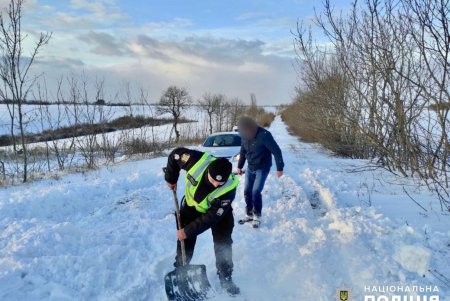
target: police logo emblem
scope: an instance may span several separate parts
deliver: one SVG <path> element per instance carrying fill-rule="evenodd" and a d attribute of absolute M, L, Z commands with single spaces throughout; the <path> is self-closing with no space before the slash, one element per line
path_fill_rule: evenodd
<path fill-rule="evenodd" d="M 336 300 L 339 301 L 352 301 L 351 294 L 351 290 L 347 289 L 337 289 L 336 294 Z"/>
<path fill-rule="evenodd" d="M 182 155 L 181 160 L 181 161 L 185 163 L 189 160 L 190 156 L 190 155 L 186 153 Z"/>
<path fill-rule="evenodd" d="M 349 296 L 348 295 L 348 291 L 340 291 L 340 300 L 343 301 L 347 301 Z"/>
<path fill-rule="evenodd" d="M 222 180 L 222 176 L 221 175 L 217 175 L 216 178 L 217 181 L 221 181 Z"/>

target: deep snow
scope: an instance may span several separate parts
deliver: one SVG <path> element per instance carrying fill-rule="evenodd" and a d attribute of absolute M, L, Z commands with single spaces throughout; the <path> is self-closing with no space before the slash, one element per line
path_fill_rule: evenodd
<path fill-rule="evenodd" d="M 437 279 L 436 275 L 450 278 L 450 217 L 438 211 L 438 201 L 425 190 L 410 180 L 399 179 L 383 171 L 347 172 L 351 169 L 364 167 L 366 162 L 337 158 L 317 145 L 303 143 L 289 134 L 278 116 L 270 130 L 282 148 L 286 164 L 285 175 L 279 179 L 271 172 L 264 191 L 263 225 L 258 231 L 247 225 L 236 225 L 233 235 L 234 243 L 235 281 L 242 289 L 242 296 L 232 300 L 335 300 L 336 289 L 349 288 L 354 300 L 363 300 L 365 286 L 408 285 L 439 286 L 441 300 L 450 300 L 450 284 L 445 278 Z M 161 169 L 166 164 L 166 157 L 124 163 L 90 172 L 68 175 L 59 180 L 44 180 L 24 185 L 0 188 L 0 300 L 165 300 L 163 277 L 172 267 L 175 248 L 175 226 L 171 193 L 165 186 Z M 219 285 L 215 272 L 212 238 L 209 230 L 199 237 L 193 263 L 206 263 L 210 282 L 218 291 Z M 233 205 L 236 219 L 244 215 L 243 187 L 244 177 Z M 405 195 L 403 188 L 428 211 L 424 211 Z M 218 294 L 214 300 L 230 300 L 227 296 Z M 179 195 L 184 187 L 180 180 Z"/>

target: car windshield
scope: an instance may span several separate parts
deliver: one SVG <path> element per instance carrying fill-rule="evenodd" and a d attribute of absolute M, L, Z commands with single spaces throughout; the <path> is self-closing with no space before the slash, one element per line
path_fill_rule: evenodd
<path fill-rule="evenodd" d="M 219 135 L 214 135 L 207 138 L 203 145 L 205 147 L 232 147 L 241 146 L 241 138 L 239 135 L 231 134 L 223 134 Z"/>

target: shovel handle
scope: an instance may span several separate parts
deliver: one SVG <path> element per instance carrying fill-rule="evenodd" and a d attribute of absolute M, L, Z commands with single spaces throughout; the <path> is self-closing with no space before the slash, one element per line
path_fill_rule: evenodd
<path fill-rule="evenodd" d="M 172 190 L 173 192 L 175 206 L 176 212 L 177 225 L 178 225 L 177 229 L 180 230 L 181 230 L 181 225 L 180 210 L 176 190 Z M 182 259 L 182 263 L 184 267 L 186 264 L 186 257 L 185 244 L 184 240 L 180 240 L 181 249 Z"/>

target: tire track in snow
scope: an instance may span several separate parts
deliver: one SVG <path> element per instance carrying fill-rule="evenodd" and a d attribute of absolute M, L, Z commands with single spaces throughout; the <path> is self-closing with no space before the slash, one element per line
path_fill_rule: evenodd
<path fill-rule="evenodd" d="M 137 162 L 130 162 L 84 175 L 71 175 L 61 181 L 41 181 L 25 186 L 9 188 L 1 192 L 0 221 L 0 253 L 2 272 L 0 276 L 0 300 L 165 300 L 163 275 L 170 271 L 175 253 L 175 225 L 170 191 L 165 188 L 161 173 L 165 157 Z M 325 301 L 334 300 L 334 290 L 345 285 L 353 289 L 354 297 L 359 297 L 365 285 L 430 285 L 429 279 L 407 270 L 409 262 L 397 251 L 420 244 L 421 237 L 410 227 L 393 228 L 391 223 L 371 208 L 340 207 L 341 202 L 334 194 L 338 188 L 325 185 L 322 172 L 333 159 L 322 161 L 328 155 L 313 145 L 301 143 L 288 133 L 278 116 L 270 130 L 284 151 L 286 164 L 286 175 L 279 179 L 270 174 L 264 193 L 263 225 L 260 229 L 237 225 L 233 234 L 234 244 L 235 280 L 242 290 L 242 296 L 233 300 L 308 300 Z M 215 270 L 215 260 L 211 235 L 209 231 L 199 237 L 192 263 L 206 263 L 209 280 L 218 291 L 219 285 Z M 243 198 L 244 181 L 242 180 L 234 206 L 236 219 L 243 216 L 245 204 Z M 429 243 L 438 246 L 447 236 L 435 239 Z M 219 295 L 214 300 L 230 300 L 227 296 Z M 318 209 L 311 208 L 315 201 L 319 201 Z M 420 259 L 412 252 L 413 260 Z"/>
<path fill-rule="evenodd" d="M 286 128 L 276 119 L 273 132 L 275 138 L 282 137 L 281 145 L 288 163 L 283 178 L 277 179 L 271 174 L 268 178 L 263 197 L 264 203 L 262 228 L 257 230 L 244 226 L 235 231 L 236 280 L 244 285 L 244 293 L 258 300 L 315 300 L 324 301 L 333 300 L 336 289 L 343 288 L 351 288 L 354 299 L 363 299 L 364 285 L 431 285 L 430 281 L 406 270 L 392 255 L 406 244 L 415 243 L 420 239 L 410 228 L 392 229 L 389 221 L 371 208 L 349 207 L 339 208 L 331 189 L 322 184 L 318 177 L 321 169 L 315 169 L 311 159 L 322 155 L 314 147 L 300 143 L 293 137 L 286 133 Z M 235 201 L 235 213 L 239 216 L 243 216 L 245 212 L 243 199 Z M 243 195 L 244 180 L 239 189 L 239 195 Z M 301 160 L 296 160 L 299 149 L 301 153 Z"/>

